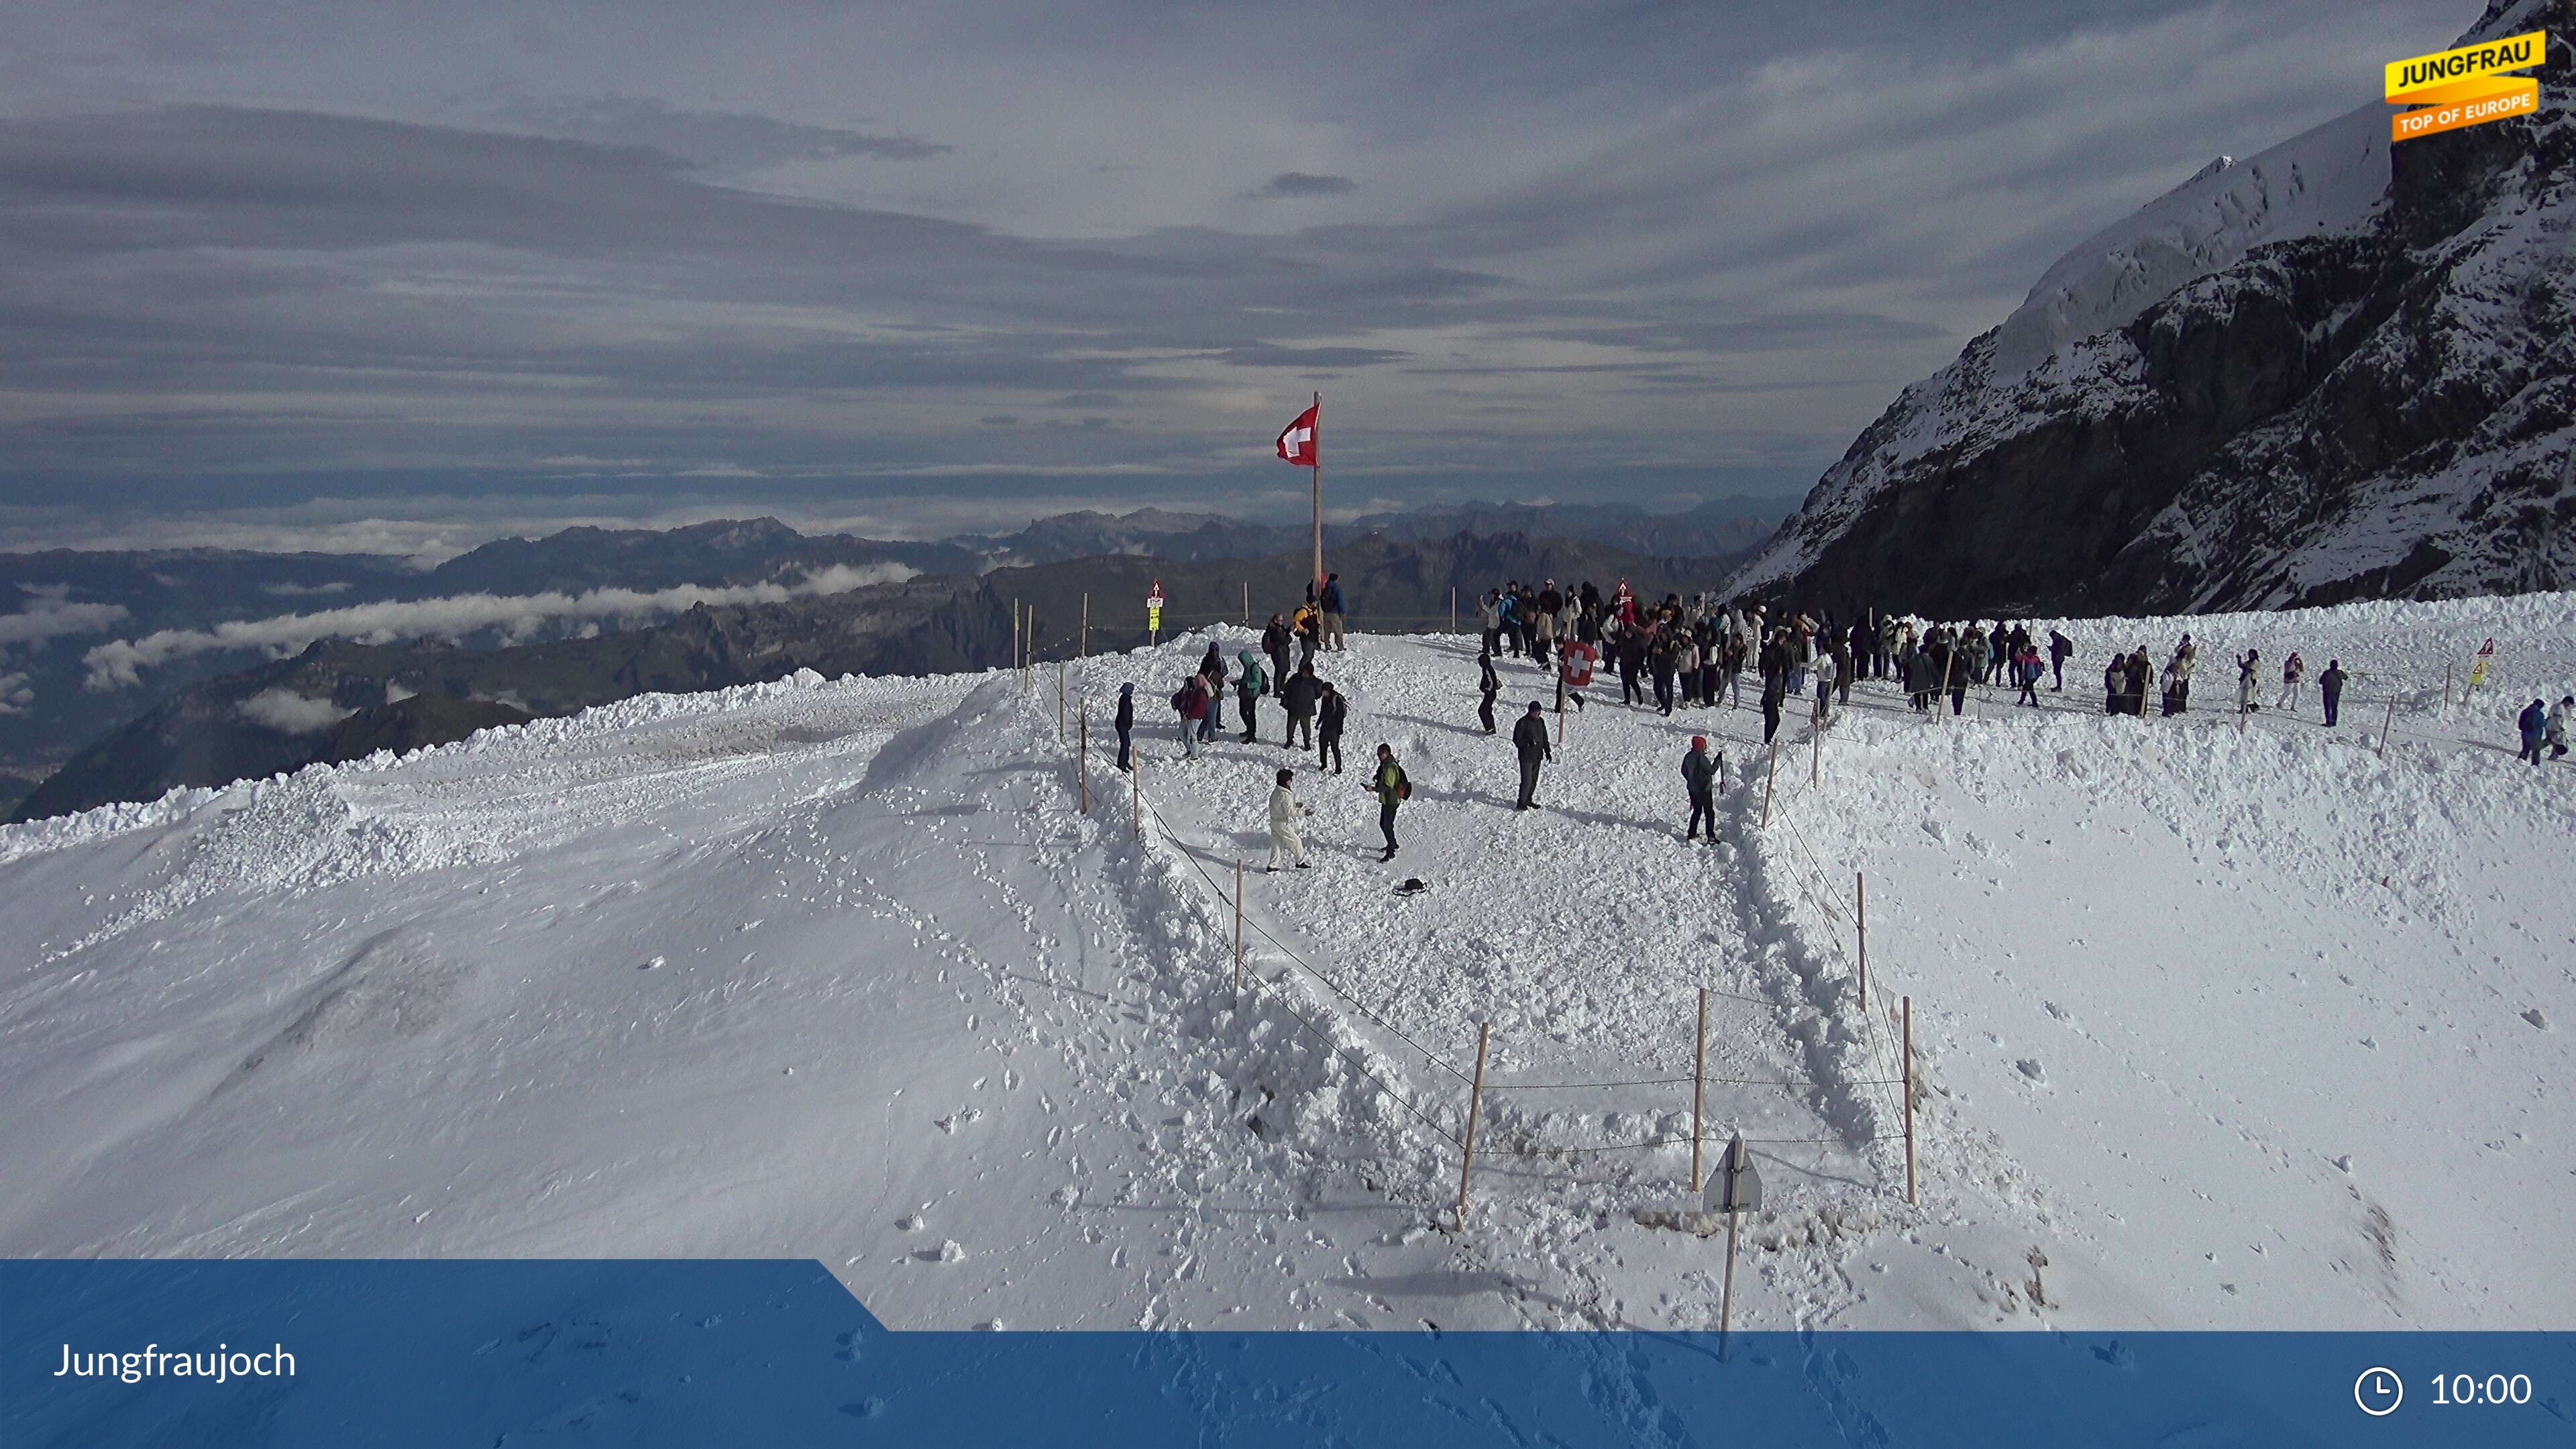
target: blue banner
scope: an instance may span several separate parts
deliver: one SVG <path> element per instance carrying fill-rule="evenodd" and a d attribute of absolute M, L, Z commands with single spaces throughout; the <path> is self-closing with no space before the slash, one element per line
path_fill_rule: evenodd
<path fill-rule="evenodd" d="M 0 1446 L 169 1446 L 849 1445 L 1479 1445 L 2155 1446 L 2162 1449 L 2576 1445 L 2576 1334 L 2299 1334 L 1734 1334 L 1572 1333 L 897 1333 L 880 1326 L 819 1264 L 769 1261 L 159 1261 L 0 1263 Z"/>

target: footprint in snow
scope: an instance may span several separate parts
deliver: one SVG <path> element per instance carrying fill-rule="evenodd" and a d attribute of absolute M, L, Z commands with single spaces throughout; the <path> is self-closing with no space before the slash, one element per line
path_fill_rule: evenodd
<path fill-rule="evenodd" d="M 961 1126 L 970 1124 L 980 1119 L 983 1114 L 979 1108 L 968 1108 L 937 1120 L 933 1123 L 944 1133 L 954 1134 Z"/>

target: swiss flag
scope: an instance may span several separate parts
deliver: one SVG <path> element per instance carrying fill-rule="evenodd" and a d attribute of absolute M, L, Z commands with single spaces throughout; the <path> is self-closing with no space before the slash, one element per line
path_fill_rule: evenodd
<path fill-rule="evenodd" d="M 1313 467 L 1319 466 L 1316 436 L 1319 404 L 1304 411 L 1282 431 L 1277 440 L 1277 456 L 1294 465 Z"/>

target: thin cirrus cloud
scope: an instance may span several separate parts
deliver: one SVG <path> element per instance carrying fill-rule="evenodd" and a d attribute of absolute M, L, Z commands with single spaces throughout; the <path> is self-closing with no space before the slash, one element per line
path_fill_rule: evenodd
<path fill-rule="evenodd" d="M 1289 171 L 1280 173 L 1248 194 L 1255 200 L 1285 200 L 1341 196 L 1359 190 L 1357 182 L 1346 176 Z"/>

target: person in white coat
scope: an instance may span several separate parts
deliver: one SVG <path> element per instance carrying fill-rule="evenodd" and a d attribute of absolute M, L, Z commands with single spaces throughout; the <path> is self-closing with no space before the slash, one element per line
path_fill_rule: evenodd
<path fill-rule="evenodd" d="M 1306 869 L 1311 867 L 1299 831 L 1299 817 L 1309 812 L 1295 800 L 1292 792 L 1293 770 L 1282 769 L 1277 772 L 1276 785 L 1269 801 L 1270 852 L 1267 870 L 1275 873 L 1284 858 L 1292 860 L 1296 869 Z"/>

